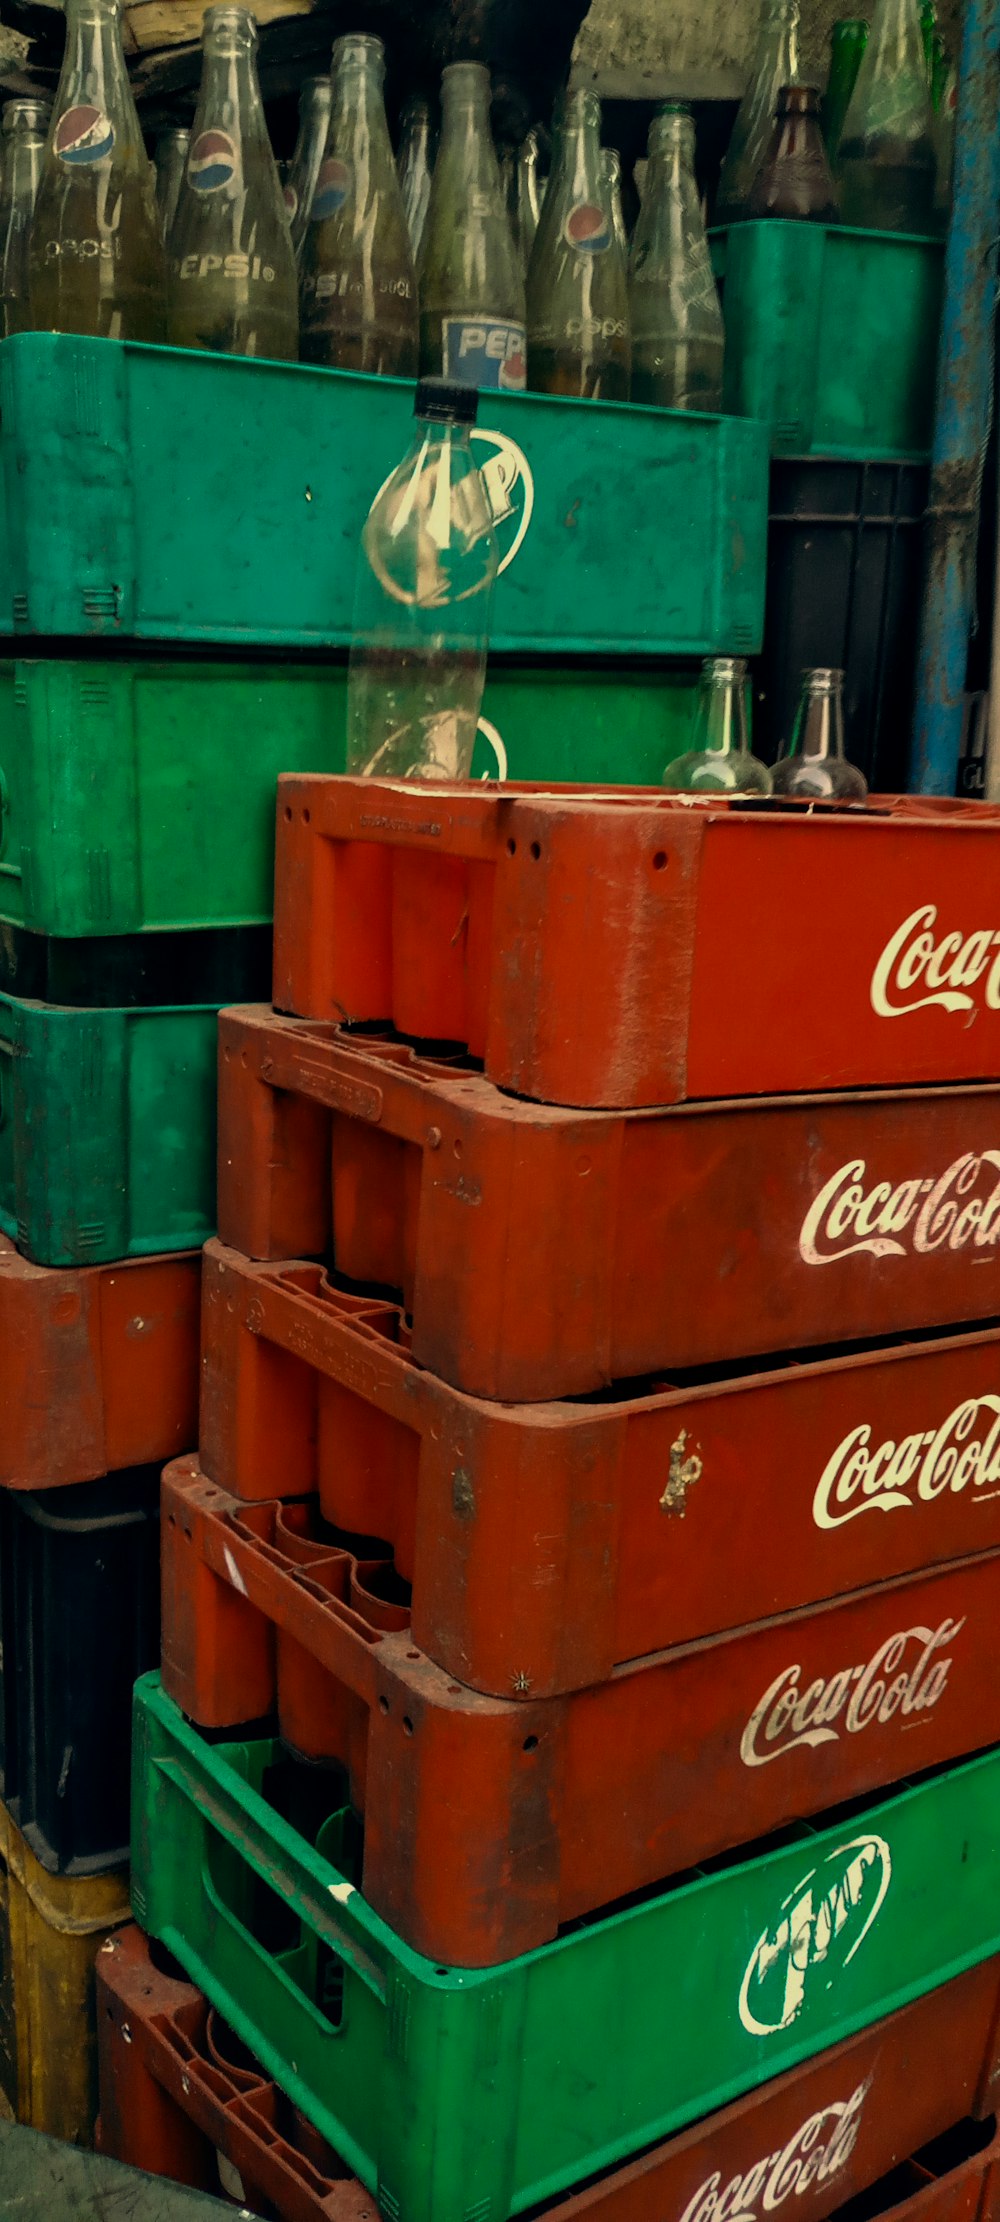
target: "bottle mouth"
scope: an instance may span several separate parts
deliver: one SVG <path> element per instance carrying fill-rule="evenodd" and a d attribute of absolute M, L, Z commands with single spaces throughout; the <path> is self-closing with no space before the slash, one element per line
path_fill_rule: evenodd
<path fill-rule="evenodd" d="M 447 66 L 442 72 L 442 100 L 449 105 L 462 102 L 489 103 L 492 96 L 490 73 L 484 64 L 472 62 L 457 62 Z"/>
<path fill-rule="evenodd" d="M 747 667 L 745 658 L 716 657 L 706 661 L 702 670 L 702 684 L 717 685 L 737 683 L 745 679 Z"/>
<path fill-rule="evenodd" d="M 413 414 L 424 421 L 474 426 L 477 420 L 479 395 L 477 390 L 440 377 L 425 377 L 417 383 Z"/>
<path fill-rule="evenodd" d="M 374 35 L 360 34 L 345 34 L 334 41 L 331 60 L 331 76 L 352 65 L 377 68 L 384 73 L 385 61 L 385 50 L 383 41 Z"/>
<path fill-rule="evenodd" d="M 844 674 L 843 669 L 834 667 L 817 667 L 803 669 L 803 680 L 812 695 L 832 694 L 838 691 L 843 684 Z"/>
<path fill-rule="evenodd" d="M 659 108 L 650 124 L 647 151 L 650 155 L 676 148 L 693 150 L 695 143 L 695 126 L 693 114 L 687 104 L 671 103 Z"/>
<path fill-rule="evenodd" d="M 21 128 L 47 130 L 52 111 L 50 103 L 25 99 L 10 101 L 4 105 L 2 113 L 2 131 L 8 135 Z"/>
<path fill-rule="evenodd" d="M 257 46 L 258 34 L 255 18 L 249 9 L 233 5 L 213 5 L 206 10 L 203 19 L 203 36 L 205 42 L 224 36 L 252 50 Z"/>

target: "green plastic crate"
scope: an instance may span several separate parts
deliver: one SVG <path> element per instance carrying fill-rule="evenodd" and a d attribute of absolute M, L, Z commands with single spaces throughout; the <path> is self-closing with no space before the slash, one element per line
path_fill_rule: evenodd
<path fill-rule="evenodd" d="M 326 1822 L 312 1844 L 265 1801 L 281 1751 L 270 1741 L 205 1742 L 149 1676 L 137 1684 L 133 1760 L 133 1906 L 140 1925 L 166 1945 L 283 2088 L 355 2170 L 396 2222 L 501 2222 L 777 2075 L 1000 1949 L 1000 1750 L 902 1791 L 883 1803 L 790 1831 L 743 1863 L 721 1865 L 569 1933 L 537 1952 L 488 1971 L 444 1970 L 410 1951 L 368 1907 L 339 1862 L 343 1815 Z"/>
<path fill-rule="evenodd" d="M 55 937 L 133 934 L 147 930 L 267 924 L 273 916 L 274 809 L 277 775 L 288 770 L 335 771 L 344 769 L 346 668 L 303 664 L 51 660 L 0 662 L 0 919 Z M 474 771 L 491 778 L 501 768 L 511 779 L 656 784 L 667 760 L 689 744 L 697 673 L 647 669 L 629 675 L 548 664 L 519 669 L 491 668 L 483 712 L 498 734 L 498 747 L 480 735 Z"/>
<path fill-rule="evenodd" d="M 21 333 L 0 346 L 0 404 L 7 542 L 0 550 L 0 615 L 19 632 L 235 644 L 336 646 L 350 643 L 357 544 L 371 501 L 411 440 L 413 385 L 347 373 L 62 335 Z M 755 652 L 762 639 L 767 515 L 767 430 L 744 420 L 539 397 L 482 396 L 479 453 L 492 489 L 507 566 L 495 597 L 493 644 L 496 650 L 663 655 Z"/>
<path fill-rule="evenodd" d="M 929 453 L 932 437 L 938 338 L 945 252 L 940 240 L 768 219 L 738 224 L 713 236 L 714 259 L 724 286 L 726 408 L 770 423 L 774 453 L 803 456 L 810 454 L 879 460 L 920 459 Z"/>
<path fill-rule="evenodd" d="M 213 1232 L 215 1204 L 217 1007 L 126 1009 L 66 1009 L 0 994 L 0 1226 L 29 1258 L 42 1265 L 86 1264 L 198 1246 Z"/>

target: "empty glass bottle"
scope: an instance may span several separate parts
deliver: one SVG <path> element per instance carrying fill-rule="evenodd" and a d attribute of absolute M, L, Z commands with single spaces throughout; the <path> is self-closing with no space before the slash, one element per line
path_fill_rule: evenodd
<path fill-rule="evenodd" d="M 758 37 L 750 80 L 739 110 L 721 172 L 714 217 L 720 225 L 747 216 L 751 189 L 768 145 L 781 87 L 798 80 L 798 0 L 762 0 Z"/>
<path fill-rule="evenodd" d="M 30 328 L 28 256 L 32 218 L 51 111 L 48 103 L 32 100 L 13 100 L 4 105 L 2 117 L 2 171 L 0 175 L 0 298 L 3 336 Z"/>
<path fill-rule="evenodd" d="M 771 772 L 774 793 L 811 799 L 863 800 L 869 791 L 862 772 L 846 760 L 844 753 L 843 696 L 843 671 L 819 667 L 804 672 L 802 693 L 790 741 Z"/>
<path fill-rule="evenodd" d="M 358 566 L 348 690 L 348 771 L 412 781 L 468 778 L 483 692 L 498 549 L 487 493 L 472 452 L 469 434 L 477 414 L 478 395 L 467 387 L 429 378 L 417 385 L 415 437 L 407 455 L 377 495 L 363 529 Z"/>
<path fill-rule="evenodd" d="M 416 97 L 410 99 L 403 108 L 397 166 L 404 209 L 414 261 L 419 258 L 429 205 L 434 154 L 431 109 L 427 99 Z"/>
<path fill-rule="evenodd" d="M 154 174 L 146 155 L 125 64 L 117 0 L 66 0 L 66 46 L 42 164 L 29 247 L 30 313 L 33 328 L 148 341 L 164 338 L 164 261 L 154 197 Z"/>
<path fill-rule="evenodd" d="M 661 109 L 651 124 L 644 194 L 633 240 L 629 277 L 633 353 L 632 400 L 663 407 L 715 411 L 722 407 L 724 328 L 694 173 L 695 133 L 690 111 L 679 103 Z"/>
<path fill-rule="evenodd" d="M 781 89 L 772 137 L 751 193 L 750 208 L 752 216 L 834 223 L 838 213 L 838 196 L 820 128 L 818 92 L 809 85 L 791 85 Z"/>
<path fill-rule="evenodd" d="M 376 37 L 349 35 L 337 40 L 333 48 L 331 112 L 325 150 L 317 177 L 308 227 L 301 254 L 301 351 L 303 360 L 380 375 L 414 376 L 417 366 L 417 302 L 413 256 L 386 119 L 383 94 L 384 47 Z"/>
<path fill-rule="evenodd" d="M 933 228 L 936 175 L 934 120 L 916 0 L 876 0 L 872 28 L 845 120 L 838 155 L 841 184 L 841 212 L 843 223 L 869 229 L 925 233 Z"/>
<path fill-rule="evenodd" d="M 606 400 L 627 400 L 630 386 L 631 350 L 626 263 L 615 229 L 600 144 L 601 104 L 593 92 L 579 89 L 562 96 L 555 124 L 552 168 L 530 262 L 527 279 L 529 384 L 535 391 Z"/>
<path fill-rule="evenodd" d="M 533 128 L 527 134 L 518 151 L 516 167 L 514 204 L 512 220 L 522 271 L 526 275 L 537 232 L 542 196 L 542 188 L 539 177 L 539 142 L 537 133 Z"/>
<path fill-rule="evenodd" d="M 742 659 L 718 657 L 708 660 L 702 665 L 692 749 L 666 765 L 661 783 L 667 789 L 696 793 L 767 796 L 773 791 L 770 770 L 750 753 L 748 739 L 746 662 Z"/>
<path fill-rule="evenodd" d="M 279 178 L 268 136 L 255 66 L 257 33 L 252 11 L 239 5 L 210 6 L 204 17 L 202 76 L 185 174 L 169 239 L 168 290 L 168 336 L 175 345 L 264 358 L 295 359 L 297 351 L 296 267 Z"/>
<path fill-rule="evenodd" d="M 835 161 L 845 118 L 869 36 L 869 25 L 865 19 L 841 19 L 832 26 L 829 75 L 822 110 L 823 131 L 829 159 Z"/>
<path fill-rule="evenodd" d="M 331 80 L 328 74 L 308 76 L 302 83 L 299 98 L 299 125 L 296 143 L 283 188 L 283 196 L 290 225 L 293 249 L 299 256 L 309 220 L 316 180 L 325 149 L 331 106 Z"/>
<path fill-rule="evenodd" d="M 185 172 L 190 141 L 190 132 L 183 128 L 171 128 L 161 133 L 156 141 L 155 158 L 156 185 L 155 196 L 160 223 L 161 235 L 166 243 L 171 228 Z"/>
<path fill-rule="evenodd" d="M 488 70 L 476 63 L 455 63 L 444 70 L 442 81 L 442 135 L 435 165 L 420 263 L 420 366 L 422 372 L 484 389 L 523 390 L 525 382 L 525 288 L 504 199 L 490 127 L 491 88 Z"/>
<path fill-rule="evenodd" d="M 602 155 L 605 186 L 610 203 L 613 227 L 627 270 L 629 246 L 622 199 L 621 157 L 616 149 L 604 149 Z"/>

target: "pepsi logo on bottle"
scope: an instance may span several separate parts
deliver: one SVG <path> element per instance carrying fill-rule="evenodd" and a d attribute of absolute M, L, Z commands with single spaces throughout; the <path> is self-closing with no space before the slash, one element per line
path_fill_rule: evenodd
<path fill-rule="evenodd" d="M 352 189 L 352 172 L 348 163 L 337 157 L 329 157 L 322 163 L 318 174 L 310 213 L 312 222 L 320 222 L 338 213 L 345 203 Z"/>
<path fill-rule="evenodd" d="M 195 191 L 206 193 L 217 191 L 232 183 L 237 176 L 239 161 L 236 145 L 228 133 L 219 128 L 202 131 L 193 142 L 189 153 L 187 173 L 188 182 Z"/>
<path fill-rule="evenodd" d="M 564 235 L 568 244 L 578 252 L 592 254 L 603 252 L 610 246 L 612 237 L 611 223 L 600 206 L 590 202 L 581 202 L 572 207 L 565 220 Z"/>
<path fill-rule="evenodd" d="M 109 118 L 99 107 L 80 103 L 67 110 L 56 124 L 53 141 L 54 151 L 63 162 L 75 167 L 89 166 L 110 156 L 115 142 L 114 126 Z"/>

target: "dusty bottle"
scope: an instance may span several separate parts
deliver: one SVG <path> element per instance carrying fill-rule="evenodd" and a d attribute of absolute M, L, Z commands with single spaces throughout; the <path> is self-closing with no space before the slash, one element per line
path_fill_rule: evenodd
<path fill-rule="evenodd" d="M 721 173 L 714 216 L 720 225 L 747 215 L 751 190 L 769 141 L 781 87 L 798 80 L 798 0 L 763 0 L 756 48 L 750 80 L 737 116 Z"/>
<path fill-rule="evenodd" d="M 422 375 L 438 375 L 477 388 L 510 391 L 523 390 L 525 382 L 525 289 L 505 203 L 490 127 L 490 82 L 488 70 L 476 63 L 455 63 L 444 70 L 442 81 L 442 134 L 435 165 L 419 270 L 420 302 L 420 366 Z"/>
<path fill-rule="evenodd" d="M 750 753 L 748 736 L 746 663 L 743 659 L 720 658 L 706 660 L 701 673 L 692 749 L 666 765 L 661 783 L 667 789 L 696 793 L 767 796 L 772 792 L 771 772 Z"/>
<path fill-rule="evenodd" d="M 603 149 L 602 162 L 605 185 L 610 204 L 613 228 L 627 269 L 629 250 L 629 244 L 623 209 L 621 159 L 617 149 Z"/>
<path fill-rule="evenodd" d="M 582 89 L 564 94 L 556 119 L 551 173 L 528 271 L 528 383 L 534 391 L 602 400 L 627 400 L 630 386 L 631 348 L 626 263 L 615 229 L 600 143 L 601 105 L 595 93 Z"/>
<path fill-rule="evenodd" d="M 518 151 L 516 163 L 512 222 L 522 270 L 526 275 L 537 232 L 542 198 L 542 189 L 539 177 L 539 142 L 537 133 L 533 128 L 527 134 Z"/>
<path fill-rule="evenodd" d="M 829 74 L 822 109 L 822 125 L 828 156 L 831 162 L 835 160 L 845 118 L 869 36 L 869 27 L 866 19 L 841 19 L 832 26 Z"/>
<path fill-rule="evenodd" d="M 255 68 L 256 26 L 249 9 L 224 4 L 205 11 L 202 76 L 187 165 L 169 241 L 168 288 L 168 336 L 175 345 L 262 358 L 294 360 L 297 352 L 297 310 L 295 263 L 279 179 L 267 132 Z"/>
<path fill-rule="evenodd" d="M 67 0 L 65 52 L 45 149 L 32 226 L 29 256 L 31 324 L 33 328 L 153 342 L 164 337 L 164 263 L 154 196 L 154 173 L 146 155 L 125 64 L 117 0 Z"/>
<path fill-rule="evenodd" d="M 469 777 L 483 690 L 498 552 L 489 501 L 469 442 L 479 400 L 470 388 L 431 378 L 418 384 L 415 406 L 415 434 L 408 453 L 376 497 L 364 527 L 358 565 L 348 689 L 348 771 L 407 780 L 455 780 Z"/>
<path fill-rule="evenodd" d="M 0 179 L 0 301 L 2 305 L 2 332 L 4 336 L 30 328 L 28 253 L 33 212 L 51 110 L 48 103 L 31 100 L 13 100 L 4 105 L 2 119 L 2 175 Z"/>
<path fill-rule="evenodd" d="M 838 156 L 841 185 L 841 213 L 844 224 L 870 229 L 922 233 L 933 228 L 936 178 L 936 154 L 933 112 L 916 0 L 876 0 L 872 28 L 843 127 Z"/>
<path fill-rule="evenodd" d="M 329 74 L 309 76 L 302 83 L 299 99 L 299 125 L 296 143 L 283 188 L 283 197 L 290 225 L 293 249 L 299 256 L 309 219 L 316 180 L 325 149 L 331 106 L 331 82 Z"/>
<path fill-rule="evenodd" d="M 190 142 L 190 132 L 183 128 L 171 128 L 161 133 L 156 141 L 155 158 L 156 185 L 155 196 L 160 223 L 161 235 L 166 243 L 172 225 L 185 172 Z"/>
<path fill-rule="evenodd" d="M 417 303 L 413 257 L 386 119 L 383 94 L 384 47 L 378 38 L 351 35 L 338 39 L 333 48 L 331 112 L 325 150 L 316 181 L 308 227 L 301 253 L 301 352 L 303 360 L 373 374 L 413 377 L 417 366 Z"/>
<path fill-rule="evenodd" d="M 750 196 L 750 212 L 755 217 L 835 223 L 838 215 L 838 196 L 820 128 L 818 93 L 809 85 L 790 85 L 782 88 L 771 139 Z"/>
<path fill-rule="evenodd" d="M 629 279 L 633 351 L 632 400 L 663 407 L 715 411 L 722 407 L 724 326 L 694 174 L 695 132 L 690 112 L 681 104 L 671 104 L 660 111 L 651 124 L 644 195 L 633 240 Z"/>
<path fill-rule="evenodd" d="M 397 167 L 404 210 L 414 261 L 419 257 L 429 206 L 434 154 L 431 109 L 427 99 L 413 97 L 406 103 L 402 115 Z"/>
<path fill-rule="evenodd" d="M 819 667 L 804 672 L 802 693 L 790 741 L 772 770 L 773 791 L 777 794 L 813 799 L 863 800 L 869 791 L 863 774 L 844 757 L 843 671 Z"/>

